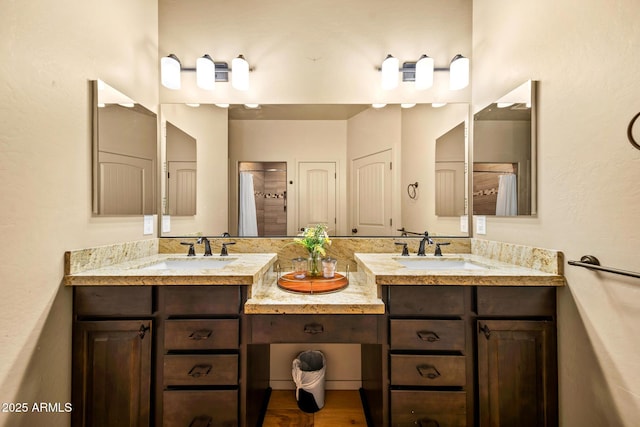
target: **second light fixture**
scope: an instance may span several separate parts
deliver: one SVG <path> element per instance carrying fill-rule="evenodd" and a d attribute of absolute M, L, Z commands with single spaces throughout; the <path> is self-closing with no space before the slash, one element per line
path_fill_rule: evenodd
<path fill-rule="evenodd" d="M 225 82 L 229 81 L 229 73 L 231 73 L 231 83 L 233 88 L 237 90 L 245 91 L 249 89 L 249 76 L 250 68 L 248 63 L 244 57 L 240 55 L 232 60 L 232 67 L 229 69 L 227 62 L 214 62 L 210 55 L 206 54 L 196 60 L 196 66 L 193 68 L 182 67 L 180 61 L 176 55 L 171 54 L 161 59 L 161 84 L 169 89 L 177 90 L 181 88 L 181 71 L 196 71 L 196 83 L 199 88 L 206 90 L 214 90 L 216 82 Z"/>

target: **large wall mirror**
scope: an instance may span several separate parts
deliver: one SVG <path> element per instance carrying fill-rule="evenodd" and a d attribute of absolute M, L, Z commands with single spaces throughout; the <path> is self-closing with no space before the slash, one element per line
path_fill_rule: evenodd
<path fill-rule="evenodd" d="M 466 132 L 457 130 L 469 122 L 469 104 L 454 103 L 438 108 L 426 103 L 409 108 L 392 105 L 379 109 L 366 105 L 260 105 L 257 109 L 235 104 L 225 108 L 212 105 L 161 104 L 161 125 L 167 128 L 166 137 L 161 139 L 161 153 L 169 153 L 169 123 L 197 141 L 197 189 L 196 214 L 190 217 L 179 217 L 167 208 L 162 213 L 171 221 L 163 221 L 162 236 L 182 236 L 199 234 L 217 236 L 227 232 L 234 236 L 244 235 L 238 226 L 246 196 L 261 199 L 252 201 L 257 213 L 264 213 L 257 227 L 245 228 L 262 230 L 270 235 L 296 235 L 302 226 L 326 221 L 333 236 L 400 236 L 404 231 L 444 236 L 468 236 L 467 232 L 461 232 L 459 216 L 466 214 L 465 187 Z M 436 216 L 436 141 L 452 130 L 456 129 L 449 153 L 440 157 L 451 161 L 459 171 L 453 195 L 448 196 L 455 208 Z M 241 197 L 241 181 L 256 170 L 253 189 Z M 282 183 L 271 185 L 265 177 L 277 174 L 286 180 Z M 162 195 L 168 207 L 171 192 L 165 182 Z M 410 196 L 406 190 L 408 185 L 419 182 L 418 191 Z"/>
<path fill-rule="evenodd" d="M 92 167 L 93 177 L 93 214 L 108 216 L 148 215 L 157 213 L 157 188 L 156 184 L 157 156 L 157 115 L 104 82 L 98 80 L 91 82 L 92 91 L 93 127 Z"/>
<path fill-rule="evenodd" d="M 474 114 L 473 157 L 473 186 L 472 191 L 474 215 L 516 216 L 536 215 L 536 81 L 527 81 L 491 104 Z"/>

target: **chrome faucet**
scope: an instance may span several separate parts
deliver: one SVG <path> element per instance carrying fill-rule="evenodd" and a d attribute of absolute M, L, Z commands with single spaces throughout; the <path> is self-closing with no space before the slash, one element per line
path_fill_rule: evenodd
<path fill-rule="evenodd" d="M 199 237 L 196 243 L 199 244 L 200 244 L 204 243 L 205 247 L 204 257 L 205 256 L 212 256 L 212 253 L 210 244 L 209 240 L 205 237 Z"/>
<path fill-rule="evenodd" d="M 429 244 L 430 245 L 434 243 L 432 239 L 429 236 L 428 231 L 424 231 L 424 236 L 421 241 L 419 245 L 419 250 L 418 248 L 417 256 L 425 256 L 425 244 Z"/>

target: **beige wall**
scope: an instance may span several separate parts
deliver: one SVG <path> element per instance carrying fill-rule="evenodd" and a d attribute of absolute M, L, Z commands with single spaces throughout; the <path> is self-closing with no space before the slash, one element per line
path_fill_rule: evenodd
<path fill-rule="evenodd" d="M 640 208 L 640 153 L 626 140 L 626 128 L 631 117 L 638 112 L 640 27 L 637 21 L 640 5 L 636 0 L 598 1 L 573 1 L 483 0 L 474 2 L 473 102 L 480 107 L 528 79 L 539 79 L 539 122 L 538 217 L 528 219 L 488 218 L 487 230 L 489 239 L 553 248 L 563 251 L 567 260 L 575 260 L 586 254 L 596 255 L 604 265 L 639 271 L 640 233 L 638 214 Z M 565 272 L 569 287 L 559 292 L 559 361 L 561 426 L 637 426 L 640 411 L 640 288 L 636 280 L 566 265 Z"/>
<path fill-rule="evenodd" d="M 91 163 L 90 80 L 100 78 L 155 111 L 157 104 L 157 6 L 155 0 L 92 2 L 72 0 L 63 4 L 42 1 L 20 2 L 2 1 L 0 17 L 0 55 L 3 59 L 0 63 L 0 183 L 0 231 L 3 243 L 0 249 L 0 288 L 0 402 L 70 402 L 71 320 L 71 291 L 60 286 L 63 275 L 63 252 L 70 249 L 144 238 L 142 218 L 95 218 L 91 216 Z M 68 414 L 14 414 L 0 412 L 0 426 L 69 426 Z"/>

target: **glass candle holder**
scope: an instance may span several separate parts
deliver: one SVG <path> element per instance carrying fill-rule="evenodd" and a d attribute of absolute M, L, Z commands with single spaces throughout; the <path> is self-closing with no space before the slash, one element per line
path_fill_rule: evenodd
<path fill-rule="evenodd" d="M 306 275 L 308 263 L 306 258 L 299 257 L 292 259 L 292 266 L 293 274 L 294 278 L 299 279 L 305 279 Z"/>
<path fill-rule="evenodd" d="M 333 278 L 335 275 L 336 269 L 337 259 L 328 257 L 322 259 L 322 263 L 323 275 L 324 278 Z"/>

